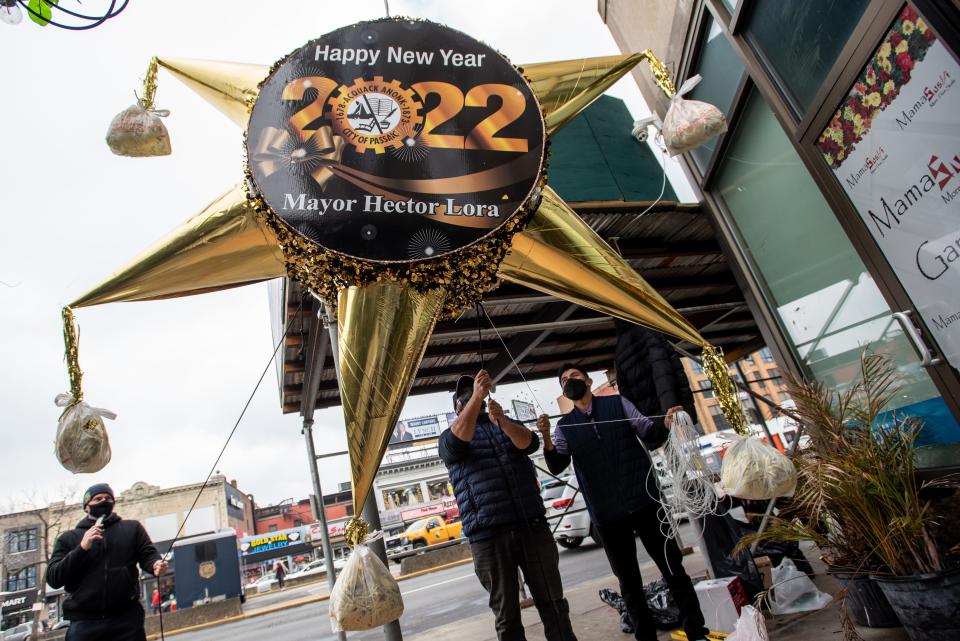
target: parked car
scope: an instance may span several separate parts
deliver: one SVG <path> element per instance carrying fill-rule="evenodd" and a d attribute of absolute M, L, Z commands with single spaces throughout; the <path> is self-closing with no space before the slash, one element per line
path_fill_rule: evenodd
<path fill-rule="evenodd" d="M 306 564 L 299 569 L 287 575 L 286 580 L 316 575 L 322 575 L 326 573 L 326 563 L 325 559 L 317 559 Z"/>
<path fill-rule="evenodd" d="M 287 575 L 286 580 L 297 578 L 318 575 L 326 575 L 326 560 L 321 558 L 308 563 L 298 570 Z M 346 558 L 335 558 L 333 563 L 335 571 L 340 571 L 346 563 Z"/>
<path fill-rule="evenodd" d="M 462 522 L 447 523 L 441 516 L 432 516 L 414 522 L 407 528 L 401 540 L 402 545 L 410 544 L 414 549 L 448 541 L 462 537 Z"/>
<path fill-rule="evenodd" d="M 549 514 L 553 501 L 560 498 L 566 486 L 564 482 L 568 480 L 571 476 L 566 476 L 559 479 L 549 478 L 541 482 L 540 491 L 544 506 Z"/>
<path fill-rule="evenodd" d="M 25 641 L 30 638 L 33 630 L 33 622 L 28 622 L 16 626 L 3 632 L 2 641 Z"/>
<path fill-rule="evenodd" d="M 268 592 L 275 588 L 278 582 L 272 572 L 263 576 L 248 587 L 257 593 Z"/>
<path fill-rule="evenodd" d="M 568 549 L 579 547 L 587 537 L 591 537 L 599 545 L 600 541 L 593 528 L 583 495 L 579 490 L 576 476 L 572 475 L 564 480 L 569 484 L 563 486 L 563 491 L 559 497 L 551 502 L 547 510 L 547 517 L 551 527 L 554 531 L 554 536 L 559 545 Z"/>

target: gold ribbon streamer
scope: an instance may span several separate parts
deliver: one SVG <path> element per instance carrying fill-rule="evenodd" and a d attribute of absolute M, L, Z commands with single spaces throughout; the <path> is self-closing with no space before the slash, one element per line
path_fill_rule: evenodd
<path fill-rule="evenodd" d="M 729 368 L 723 356 L 722 350 L 709 344 L 704 344 L 702 354 L 702 366 L 710 381 L 716 398 L 725 418 L 738 435 L 749 436 L 744 415 L 735 386 L 729 375 Z"/>
<path fill-rule="evenodd" d="M 82 372 L 79 365 L 78 351 L 79 347 L 78 334 L 72 309 L 65 306 L 62 310 L 64 345 L 65 343 L 65 355 L 70 383 L 70 387 L 74 404 L 79 402 L 83 399 L 82 384 Z"/>

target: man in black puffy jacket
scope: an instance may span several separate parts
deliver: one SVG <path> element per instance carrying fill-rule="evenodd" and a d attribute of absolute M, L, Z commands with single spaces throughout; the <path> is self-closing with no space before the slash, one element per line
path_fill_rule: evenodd
<path fill-rule="evenodd" d="M 139 575 L 136 566 L 158 577 L 167 572 L 167 563 L 161 558 L 142 525 L 138 521 L 124 520 L 112 511 L 115 503 L 113 490 L 106 484 L 95 484 L 84 493 L 83 506 L 87 515 L 74 529 L 64 533 L 56 541 L 46 575 L 47 584 L 55 588 L 63 587 L 68 594 L 63 604 L 64 618 L 71 622 L 66 641 L 141 641 L 145 640 L 143 607 L 140 602 Z"/>
<path fill-rule="evenodd" d="M 592 381 L 585 370 L 577 364 L 564 364 L 558 373 L 563 395 L 574 403 L 574 408 L 558 422 L 555 434 L 551 436 L 549 419 L 545 414 L 538 417 L 538 428 L 543 436 L 545 460 L 552 473 L 559 474 L 572 463 L 593 523 L 599 534 L 612 570 L 618 579 L 627 608 L 636 624 L 635 637 L 638 641 L 656 641 L 657 631 L 645 598 L 634 536 L 639 536 L 648 554 L 659 568 L 679 607 L 687 640 L 704 641 L 708 633 L 692 581 L 683 568 L 681 552 L 674 538 L 666 538 L 661 528 L 660 492 L 645 445 L 654 450 L 666 441 L 673 415 L 683 409 L 678 406 L 670 407 L 665 417 L 652 419 L 640 413 L 634 404 L 619 395 L 596 397 L 591 392 Z"/>
<path fill-rule="evenodd" d="M 462 517 L 464 534 L 470 541 L 476 574 L 489 595 L 489 604 L 495 615 L 497 636 L 500 641 L 522 641 L 526 639 L 520 613 L 518 568 L 522 570 L 543 623 L 547 641 L 576 641 L 569 618 L 569 606 L 563 594 L 558 564 L 558 551 L 547 522 L 534 467 L 529 458 L 539 447 L 538 435 L 507 418 L 499 404 L 491 399 L 487 410 L 485 400 L 492 386 L 489 374 L 481 369 L 475 379 L 465 375 L 458 380 L 454 397 L 454 407 L 458 417 L 450 428 L 442 433 L 439 440 L 439 455 L 447 466 Z"/>

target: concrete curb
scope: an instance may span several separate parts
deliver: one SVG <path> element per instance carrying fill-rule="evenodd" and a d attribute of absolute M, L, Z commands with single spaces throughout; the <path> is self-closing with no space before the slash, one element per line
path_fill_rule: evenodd
<path fill-rule="evenodd" d="M 309 596 L 235 616 L 177 629 L 164 633 L 165 638 L 183 633 L 197 631 L 237 621 L 245 620 L 318 602 L 329 600 L 329 594 Z M 452 562 L 416 572 L 411 573 L 397 577 L 398 581 L 409 579 L 472 562 L 469 558 Z M 152 634 L 147 636 L 148 640 L 160 639 L 160 634 Z"/>

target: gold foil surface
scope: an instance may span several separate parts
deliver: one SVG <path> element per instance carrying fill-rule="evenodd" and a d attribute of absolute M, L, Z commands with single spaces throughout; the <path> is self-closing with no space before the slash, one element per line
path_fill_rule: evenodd
<path fill-rule="evenodd" d="M 71 308 L 112 302 L 161 299 L 210 292 L 273 278 L 285 275 L 284 260 L 276 237 L 249 205 L 243 188 L 239 184 L 102 283 L 73 302 Z"/>
<path fill-rule="evenodd" d="M 440 287 L 421 293 L 408 286 L 394 281 L 385 280 L 361 287 L 349 287 L 340 291 L 337 304 L 340 389 L 346 427 L 353 482 L 354 512 L 359 515 L 371 487 L 436 322 L 442 310 L 446 291 Z"/>
<path fill-rule="evenodd" d="M 173 58 L 159 58 L 159 65 L 165 68 L 242 128 L 246 128 L 248 122 L 250 109 L 258 94 L 258 85 L 269 74 L 269 66 L 229 62 Z"/>
<path fill-rule="evenodd" d="M 510 250 L 500 266 L 498 275 L 502 278 L 592 309 L 660 331 L 701 346 L 706 342 L 695 329 L 549 187 L 544 192 L 541 204 L 525 230 L 515 235 Z"/>
<path fill-rule="evenodd" d="M 672 96 L 675 90 L 665 67 L 649 49 L 635 54 L 592 58 L 523 65 L 523 70 L 540 102 L 544 114 L 548 136 L 565 125 L 640 62 L 647 61 L 653 72 L 655 81 L 668 96 Z"/>

